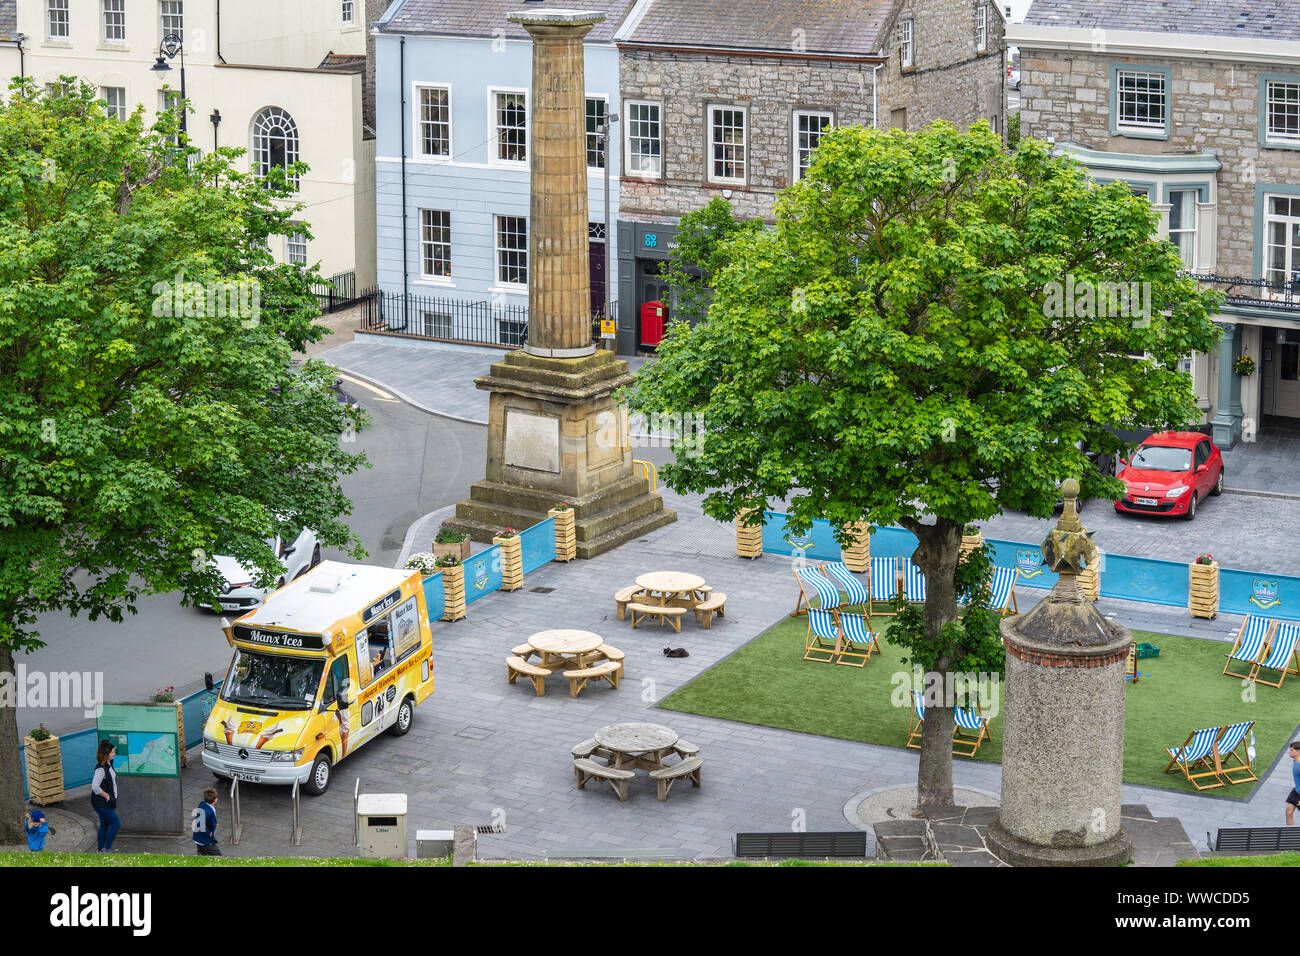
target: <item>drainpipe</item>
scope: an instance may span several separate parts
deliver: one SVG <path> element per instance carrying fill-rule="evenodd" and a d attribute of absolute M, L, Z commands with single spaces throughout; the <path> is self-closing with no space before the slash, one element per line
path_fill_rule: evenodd
<path fill-rule="evenodd" d="M 877 98 L 878 84 L 878 72 L 886 63 L 881 63 L 873 68 L 873 128 L 879 129 L 878 116 L 878 102 Z"/>
<path fill-rule="evenodd" d="M 221 0 L 216 0 L 216 52 L 217 60 L 223 64 L 227 63 L 221 53 Z"/>
<path fill-rule="evenodd" d="M 400 104 L 399 125 L 401 132 L 401 186 L 402 208 L 402 243 L 403 279 L 402 293 L 403 297 L 403 330 L 408 329 L 408 241 L 409 237 L 407 221 L 408 217 L 406 185 L 406 146 L 405 133 L 406 113 L 404 57 L 405 36 L 400 38 L 399 59 L 399 92 Z"/>

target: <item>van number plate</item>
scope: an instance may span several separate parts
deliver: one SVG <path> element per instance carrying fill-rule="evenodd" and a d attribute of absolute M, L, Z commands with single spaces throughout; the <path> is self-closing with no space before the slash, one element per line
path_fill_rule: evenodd
<path fill-rule="evenodd" d="M 244 771 L 231 771 L 231 775 L 236 779 L 243 781 L 256 783 L 261 781 L 261 774 Z"/>

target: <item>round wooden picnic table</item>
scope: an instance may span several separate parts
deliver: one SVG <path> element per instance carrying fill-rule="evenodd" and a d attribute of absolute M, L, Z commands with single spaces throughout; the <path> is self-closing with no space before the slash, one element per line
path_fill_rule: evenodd
<path fill-rule="evenodd" d="M 703 578 L 690 573 L 671 571 L 645 573 L 636 578 L 636 585 L 652 595 L 657 595 L 661 607 L 671 602 L 684 599 L 687 604 L 692 606 L 703 598 L 697 597 L 697 592 L 707 584 Z"/>
<path fill-rule="evenodd" d="M 666 726 L 649 723 L 625 723 L 605 726 L 596 731 L 593 736 L 598 745 L 614 754 L 614 768 L 619 769 L 637 768 L 657 769 L 662 767 L 662 756 L 678 742 L 679 738 L 676 732 Z"/>
<path fill-rule="evenodd" d="M 575 662 L 578 670 L 586 667 L 586 655 L 596 650 L 603 644 L 603 638 L 596 633 L 574 629 L 554 629 L 535 633 L 529 637 L 528 643 L 542 654 L 542 666 L 555 667 L 562 665 L 566 667 Z"/>

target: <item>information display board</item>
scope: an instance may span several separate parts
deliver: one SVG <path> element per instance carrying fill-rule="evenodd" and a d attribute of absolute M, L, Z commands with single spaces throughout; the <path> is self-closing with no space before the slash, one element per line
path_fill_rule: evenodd
<path fill-rule="evenodd" d="M 175 706 L 168 704 L 150 705 L 106 704 L 99 709 L 97 717 L 97 731 L 99 739 L 111 741 L 117 749 L 113 769 L 123 776 L 160 777 L 179 777 L 180 773 L 177 719 Z"/>

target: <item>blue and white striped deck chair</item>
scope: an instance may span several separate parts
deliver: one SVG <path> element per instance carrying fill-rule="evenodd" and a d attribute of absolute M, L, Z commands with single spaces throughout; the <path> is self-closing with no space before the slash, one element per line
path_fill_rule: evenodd
<path fill-rule="evenodd" d="M 1297 648 L 1300 643 L 1300 625 L 1289 622 L 1285 623 L 1279 622 L 1265 658 L 1256 668 L 1255 679 L 1258 683 L 1280 688 L 1287 674 L 1300 674 L 1300 652 Z M 1276 683 L 1265 680 L 1259 675 L 1261 670 L 1271 670 L 1277 672 L 1278 678 Z"/>
<path fill-rule="evenodd" d="M 838 631 L 835 621 L 835 611 L 809 607 L 808 612 L 809 629 L 806 636 L 804 661 L 832 662 L 839 651 L 840 645 Z"/>
<path fill-rule="evenodd" d="M 1248 614 L 1238 634 L 1232 651 L 1228 655 L 1222 675 L 1238 677 L 1240 679 L 1253 679 L 1257 673 L 1259 661 L 1267 641 L 1279 622 L 1274 619 Z M 1250 665 L 1247 673 L 1232 671 L 1231 667 L 1234 662 L 1242 662 Z"/>
<path fill-rule="evenodd" d="M 902 562 L 904 581 L 904 592 L 905 600 L 910 603 L 925 603 L 925 580 L 923 571 L 908 558 L 903 558 Z"/>
<path fill-rule="evenodd" d="M 863 614 L 867 613 L 870 600 L 870 595 L 865 587 L 842 562 L 829 562 L 820 566 L 820 571 L 838 587 L 846 596 L 841 606 L 846 607 L 859 606 Z"/>
<path fill-rule="evenodd" d="M 983 717 L 977 703 L 974 708 L 956 708 L 954 715 L 955 722 L 952 752 L 954 756 L 973 756 L 985 739 L 992 740 L 988 727 L 988 718 Z M 913 713 L 910 719 L 908 740 L 906 747 L 912 749 L 921 749 L 925 715 L 923 698 L 912 690 Z"/>
<path fill-rule="evenodd" d="M 1219 771 L 1222 779 L 1230 784 L 1255 781 L 1258 779 L 1251 766 L 1248 751 L 1244 759 L 1242 754 L 1237 752 L 1239 748 L 1244 751 L 1247 733 L 1251 730 L 1254 720 L 1237 723 L 1225 727 L 1215 746 Z M 1228 762 L 1230 758 L 1236 760 L 1232 765 Z"/>
<path fill-rule="evenodd" d="M 848 666 L 863 667 L 873 652 L 880 653 L 881 649 L 878 644 L 874 630 L 870 627 L 869 619 L 863 615 L 841 611 L 838 615 L 839 631 L 841 639 L 838 657 L 836 663 Z"/>
<path fill-rule="evenodd" d="M 898 591 L 897 572 L 897 559 L 879 557 L 871 559 L 870 599 L 875 604 L 890 602 Z M 869 608 L 871 615 L 893 616 L 893 610 L 878 611 L 873 608 Z"/>
<path fill-rule="evenodd" d="M 833 582 L 813 567 L 794 568 L 800 588 L 800 593 L 796 603 L 796 609 L 791 616 L 798 616 L 811 607 L 812 596 L 817 596 L 820 600 L 820 607 L 826 611 L 840 606 L 840 594 Z"/>
<path fill-rule="evenodd" d="M 1182 772 L 1188 781 L 1199 791 L 1211 789 L 1224 786 L 1216 762 L 1215 744 L 1222 732 L 1223 727 L 1210 727 L 1193 732 L 1181 748 L 1165 748 L 1171 759 L 1165 770 L 1166 773 Z M 1215 783 L 1203 786 L 1198 781 L 1213 778 Z"/>
<path fill-rule="evenodd" d="M 991 589 L 990 608 L 1005 615 L 1012 614 L 1018 614 L 1018 606 L 1015 599 L 1014 586 L 1018 579 L 1019 569 L 1015 567 L 1009 568 L 994 568 L 994 576 Z"/>

